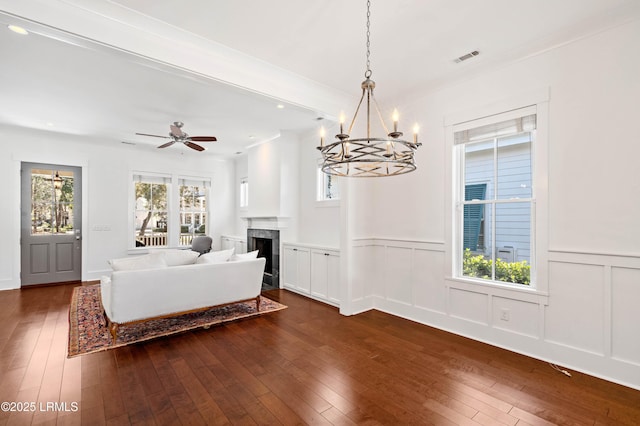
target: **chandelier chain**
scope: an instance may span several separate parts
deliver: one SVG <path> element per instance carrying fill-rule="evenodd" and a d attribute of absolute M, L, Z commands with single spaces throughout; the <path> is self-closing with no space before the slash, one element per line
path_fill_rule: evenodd
<path fill-rule="evenodd" d="M 366 34 L 366 45 L 367 49 L 366 54 L 366 65 L 367 69 L 364 76 L 368 79 L 372 73 L 370 65 L 370 0 L 367 0 L 367 20 L 366 25 L 367 29 Z"/>
<path fill-rule="evenodd" d="M 323 157 L 321 170 L 326 174 L 335 176 L 356 177 L 375 177 L 394 176 L 414 171 L 416 167 L 414 154 L 418 147 L 422 145 L 418 140 L 418 128 L 414 127 L 413 141 L 402 139 L 403 133 L 398 130 L 398 117 L 395 111 L 393 118 L 393 131 L 389 132 L 374 94 L 375 82 L 370 79 L 372 75 L 370 57 L 370 10 L 371 0 L 367 0 L 366 31 L 366 63 L 365 80 L 361 84 L 362 93 L 357 108 L 346 133 L 343 131 L 344 117 L 340 117 L 340 132 L 335 136 L 337 141 L 325 144 L 323 127 L 320 132 L 320 144 L 317 148 Z M 352 132 L 359 113 L 365 102 L 366 96 L 366 134 L 362 137 L 352 137 Z M 376 137 L 371 134 L 371 115 L 377 115 L 385 133 Z"/>

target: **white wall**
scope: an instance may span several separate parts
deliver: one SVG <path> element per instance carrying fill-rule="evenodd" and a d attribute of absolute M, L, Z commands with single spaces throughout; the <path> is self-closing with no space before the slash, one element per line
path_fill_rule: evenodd
<path fill-rule="evenodd" d="M 238 207 L 237 194 L 235 203 L 236 209 L 236 222 L 234 236 L 246 236 L 247 221 L 239 218 L 243 216 L 291 216 L 288 228 L 281 237 L 281 241 L 302 243 L 332 247 L 340 247 L 340 203 L 316 203 L 316 174 L 317 162 L 320 157 L 319 153 L 315 148 L 319 142 L 317 132 L 313 130 L 298 134 L 284 131 L 281 137 L 251 148 L 248 154 L 235 158 L 235 192 L 241 177 L 249 177 L 249 209 L 241 211 Z M 256 190 L 263 194 L 252 195 Z"/>
<path fill-rule="evenodd" d="M 315 130 L 301 134 L 300 139 L 299 161 L 300 165 L 299 182 L 299 198 L 300 202 L 299 211 L 300 215 L 299 230 L 299 243 L 305 243 L 331 247 L 340 247 L 340 201 L 317 202 L 317 172 L 318 162 L 322 157 L 316 148 L 319 144 L 319 134 Z M 331 135 L 337 131 L 336 126 L 327 128 L 327 134 Z"/>
<path fill-rule="evenodd" d="M 5 146 L 5 154 L 0 159 L 0 175 L 5 183 L 0 189 L 1 196 L 12 209 L 0 209 L 0 227 L 6 237 L 0 241 L 0 289 L 16 288 L 20 287 L 20 179 L 19 172 L 20 162 L 27 161 L 81 166 L 83 170 L 83 280 L 94 280 L 109 271 L 108 259 L 127 256 L 128 231 L 129 179 L 131 170 L 182 174 L 189 176 L 209 177 L 212 181 L 211 220 L 210 233 L 218 242 L 220 234 L 232 232 L 234 228 L 234 197 L 232 184 L 235 172 L 233 162 L 187 152 L 178 163 L 175 156 L 181 156 L 180 150 L 165 150 L 160 152 L 124 145 L 111 141 L 87 141 L 82 137 L 55 133 L 4 127 L 0 129 L 4 139 L 13 141 Z"/>
<path fill-rule="evenodd" d="M 348 241 L 352 267 L 346 282 L 347 306 L 355 300 L 364 283 L 370 283 L 363 296 L 374 298 L 370 306 L 385 311 L 640 389 L 640 342 L 635 326 L 640 323 L 640 313 L 633 301 L 640 300 L 640 226 L 636 225 L 640 212 L 640 169 L 636 166 L 640 153 L 635 123 L 640 95 L 640 50 L 640 22 L 636 21 L 531 57 L 434 92 L 418 96 L 414 104 L 403 106 L 410 116 L 422 117 L 420 138 L 424 144 L 417 154 L 418 171 L 403 177 L 376 180 L 372 198 L 356 200 L 351 187 L 350 209 L 372 212 L 358 217 L 368 223 L 358 228 L 369 233 L 360 239 L 352 232 Z M 446 117 L 482 108 L 540 89 L 548 90 L 548 195 L 547 224 L 542 235 L 544 265 L 539 265 L 540 271 L 548 271 L 548 295 L 447 280 L 451 237 L 446 230 L 452 207 L 444 203 L 451 191 L 447 150 L 444 123 Z M 509 311 L 510 321 L 500 320 L 502 310 Z"/>
<path fill-rule="evenodd" d="M 239 187 L 241 179 L 248 178 L 248 153 L 244 153 L 238 156 L 234 159 L 235 169 L 235 173 L 234 190 L 235 194 L 234 199 L 235 223 L 233 232 L 231 236 L 243 237 L 246 238 L 246 232 L 247 224 L 246 220 L 241 219 L 242 216 L 246 216 L 248 212 L 247 208 L 240 209 L 239 205 L 240 203 L 240 187 Z M 249 181 L 249 193 L 253 190 Z"/>

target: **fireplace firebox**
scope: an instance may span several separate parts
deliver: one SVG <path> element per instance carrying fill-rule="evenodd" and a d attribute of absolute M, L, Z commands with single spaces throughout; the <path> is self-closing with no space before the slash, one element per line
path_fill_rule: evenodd
<path fill-rule="evenodd" d="M 279 253 L 280 239 L 278 230 L 274 230 L 250 228 L 247 231 L 247 252 L 258 250 L 258 257 L 262 257 L 266 258 L 265 269 L 263 279 L 263 290 L 279 289 Z"/>

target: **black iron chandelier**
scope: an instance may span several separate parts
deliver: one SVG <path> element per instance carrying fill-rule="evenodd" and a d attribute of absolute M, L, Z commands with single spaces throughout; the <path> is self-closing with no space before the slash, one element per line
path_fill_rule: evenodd
<path fill-rule="evenodd" d="M 332 175 L 350 177 L 375 177 L 394 176 L 410 172 L 416 169 L 414 157 L 415 152 L 421 144 L 418 140 L 418 126 L 414 125 L 412 141 L 402 140 L 403 133 L 398 130 L 398 112 L 394 109 L 393 118 L 393 131 L 389 132 L 385 123 L 374 95 L 375 82 L 370 79 L 372 73 L 370 65 L 370 0 L 367 1 L 366 64 L 365 80 L 361 84 L 362 94 L 346 134 L 344 130 L 344 115 L 340 116 L 340 133 L 335 136 L 336 142 L 325 144 L 325 132 L 323 127 L 320 132 L 320 144 L 317 148 L 321 152 L 323 159 L 321 170 L 325 173 Z M 351 133 L 364 99 L 366 94 L 366 137 L 352 138 Z M 386 135 L 385 137 L 375 137 L 371 135 L 371 121 L 372 105 L 373 105 Z"/>

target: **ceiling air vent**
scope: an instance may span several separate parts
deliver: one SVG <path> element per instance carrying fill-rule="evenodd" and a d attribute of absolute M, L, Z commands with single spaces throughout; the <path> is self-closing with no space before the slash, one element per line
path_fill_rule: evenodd
<path fill-rule="evenodd" d="M 466 54 L 455 59 L 454 62 L 459 63 L 463 61 L 467 60 L 480 54 L 479 53 L 478 51 L 473 51 Z"/>

